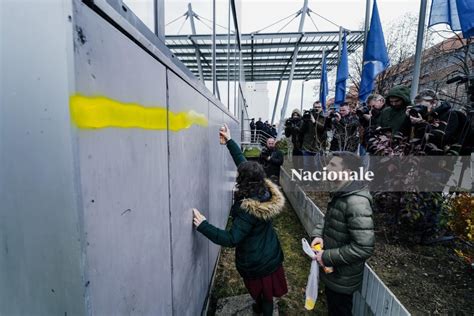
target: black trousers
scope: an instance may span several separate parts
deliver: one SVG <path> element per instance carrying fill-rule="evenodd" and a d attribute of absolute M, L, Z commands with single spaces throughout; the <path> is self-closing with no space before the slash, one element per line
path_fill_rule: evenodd
<path fill-rule="evenodd" d="M 331 290 L 327 287 L 325 287 L 326 299 L 327 297 L 328 315 L 331 316 L 352 316 L 353 294 L 344 294 L 335 292 Z"/>

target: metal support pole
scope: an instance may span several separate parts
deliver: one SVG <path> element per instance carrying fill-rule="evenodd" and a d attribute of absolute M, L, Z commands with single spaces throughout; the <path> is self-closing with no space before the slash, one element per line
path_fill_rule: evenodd
<path fill-rule="evenodd" d="M 193 12 L 191 3 L 188 3 L 188 9 L 187 16 L 190 20 L 191 30 L 193 35 L 196 35 L 196 32 L 194 20 L 195 13 Z M 199 50 L 196 48 L 195 52 L 196 56 L 197 63 L 200 79 L 204 84 L 204 79 L 201 61 L 201 56 Z"/>
<path fill-rule="evenodd" d="M 214 95 L 218 94 L 217 90 L 218 90 L 217 84 L 216 67 L 216 0 L 213 0 L 213 8 L 212 29 L 212 79 L 213 91 L 212 91 Z"/>
<path fill-rule="evenodd" d="M 370 23 L 371 0 L 366 0 L 366 6 L 365 19 L 364 36 L 363 55 L 364 57 L 366 45 L 367 39 L 367 35 Z"/>
<path fill-rule="evenodd" d="M 227 41 L 227 107 L 230 112 L 230 23 L 231 7 L 231 3 L 229 0 L 228 7 L 228 23 L 227 30 L 228 28 Z"/>
<path fill-rule="evenodd" d="M 304 86 L 305 80 L 303 80 L 302 83 L 301 97 L 301 101 L 300 108 L 301 113 L 303 113 L 303 104 L 304 90 Z"/>
<path fill-rule="evenodd" d="M 424 34 L 426 13 L 427 4 L 427 0 L 421 0 L 420 7 L 419 19 L 418 28 L 416 49 L 415 56 L 415 61 L 413 73 L 413 77 L 411 87 L 410 97 L 412 101 L 417 94 L 419 82 L 421 64 L 423 45 Z"/>
<path fill-rule="evenodd" d="M 338 63 L 339 63 L 341 59 L 342 44 L 343 34 L 343 30 L 344 30 L 341 26 L 339 29 L 339 36 L 338 53 Z"/>
<path fill-rule="evenodd" d="M 294 72 L 297 60 L 298 51 L 300 50 L 298 44 L 295 48 L 291 67 L 284 100 L 283 105 L 281 110 L 280 121 L 278 128 L 278 135 L 280 136 L 283 130 L 285 119 L 285 115 L 289 99 Z M 298 31 L 300 33 L 304 32 L 303 31 L 304 24 L 308 9 L 308 0 L 304 0 L 304 4 L 301 13 L 301 18 Z"/>
<path fill-rule="evenodd" d="M 155 16 L 154 23 L 155 33 L 162 42 L 165 43 L 165 9 L 164 0 L 154 0 L 154 6 Z"/>
<path fill-rule="evenodd" d="M 271 122 L 272 126 L 274 123 L 275 116 L 278 103 L 279 96 L 282 83 L 282 79 L 280 79 L 277 90 L 277 94 L 276 95 L 274 107 L 272 117 Z"/>

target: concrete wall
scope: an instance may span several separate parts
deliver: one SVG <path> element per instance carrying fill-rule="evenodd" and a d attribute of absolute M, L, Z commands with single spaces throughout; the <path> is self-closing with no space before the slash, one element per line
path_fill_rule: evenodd
<path fill-rule="evenodd" d="M 144 50 L 139 44 L 143 39 L 132 39 L 80 1 L 57 1 L 38 4 L 30 1 L 2 3 L 0 22 L 2 26 L 0 129 L 0 271 L 0 315 L 196 315 L 201 312 L 207 296 L 219 249 L 195 231 L 192 225 L 191 207 L 199 208 L 212 223 L 224 228 L 229 211 L 235 168 L 225 147 L 218 144 L 218 126 L 227 121 L 237 139 L 240 131 L 239 124 L 216 100 L 205 93 L 164 57 Z M 74 94 L 105 97 L 125 103 L 136 103 L 148 108 L 162 107 L 174 113 L 191 110 L 206 115 L 208 127 L 195 125 L 178 131 L 112 127 L 95 129 L 78 128 L 71 118 L 68 99 Z M 127 29 L 126 23 L 114 16 L 123 29 Z"/>
<path fill-rule="evenodd" d="M 77 315 L 85 313 L 83 267 L 81 212 L 81 200 L 78 188 L 77 169 L 74 164 L 75 159 L 68 106 L 70 91 L 74 84 L 74 79 L 70 72 L 73 54 L 72 25 L 67 18 L 72 12 L 72 3 L 57 4 L 51 1 L 39 3 L 28 1 L 0 1 L 1 11 L 0 22 L 2 29 L 0 40 L 1 57 L 0 128 L 0 315 Z"/>

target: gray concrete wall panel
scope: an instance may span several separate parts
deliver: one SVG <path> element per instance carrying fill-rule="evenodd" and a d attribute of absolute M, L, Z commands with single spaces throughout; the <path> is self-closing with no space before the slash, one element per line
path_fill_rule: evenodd
<path fill-rule="evenodd" d="M 220 228 L 225 229 L 225 224 L 221 223 L 227 219 L 230 202 L 227 198 L 228 192 L 222 184 L 225 179 L 225 161 L 227 152 L 227 148 L 219 143 L 218 131 L 224 122 L 224 113 L 217 107 L 213 103 L 209 102 L 209 126 L 208 128 L 209 146 L 209 210 L 208 221 Z M 218 245 L 211 243 L 209 245 L 208 275 L 211 277 L 216 263 L 220 248 Z"/>
<path fill-rule="evenodd" d="M 225 228 L 232 199 L 232 190 L 235 180 L 235 167 L 226 148 L 218 144 L 218 126 L 227 121 L 235 140 L 240 138 L 239 125 L 215 99 L 211 94 L 198 89 L 168 60 L 146 44 L 147 52 L 79 0 L 65 1 L 54 0 L 46 2 L 12 1 L 0 6 L 1 25 L 0 162 L 0 315 L 199 315 L 205 302 L 219 249 L 193 229 L 191 207 L 197 207 L 217 226 Z M 161 107 L 176 112 L 193 110 L 207 117 L 209 126 L 194 126 L 177 131 L 124 128 L 81 129 L 72 123 L 69 107 L 70 95 L 103 96 L 124 103 L 135 103 L 148 107 Z M 110 11 L 103 11 L 127 30 L 132 29 Z M 130 32 L 139 43 L 144 43 L 137 32 Z"/>
<path fill-rule="evenodd" d="M 78 130 L 78 150 L 84 209 L 84 226 L 87 254 L 87 282 L 91 313 L 95 315 L 165 315 L 171 313 L 171 264 L 169 222 L 167 131 L 132 128 L 105 128 L 93 130 Z M 132 102 L 148 107 L 166 107 L 166 68 L 145 52 L 87 7 L 79 5 L 75 17 L 75 32 L 76 92 L 89 96 L 104 96 L 122 102 Z M 79 31 L 83 39 L 79 39 Z"/>
<path fill-rule="evenodd" d="M 0 315 L 81 315 L 86 313 L 83 298 L 84 286 L 81 270 L 81 241 L 79 208 L 75 178 L 73 148 L 68 107 L 70 88 L 74 83 L 70 73 L 72 66 L 72 26 L 67 17 L 72 14 L 71 3 L 59 1 L 38 2 L 34 1 L 1 1 L 0 20 L 2 30 L 0 38 L 0 84 L 0 201 Z"/>
<path fill-rule="evenodd" d="M 204 216 L 209 217 L 209 128 L 193 125 L 188 129 L 169 133 L 169 148 L 170 160 L 169 167 L 171 223 L 171 230 L 173 265 L 173 314 L 178 315 L 197 315 L 201 312 L 208 288 L 210 279 L 208 265 L 209 241 L 203 236 L 195 231 L 192 222 L 192 207 L 196 208 L 203 212 Z M 169 111 L 175 112 L 193 110 L 208 117 L 208 100 L 174 74 L 168 70 L 168 81 L 169 97 L 168 101 Z"/>

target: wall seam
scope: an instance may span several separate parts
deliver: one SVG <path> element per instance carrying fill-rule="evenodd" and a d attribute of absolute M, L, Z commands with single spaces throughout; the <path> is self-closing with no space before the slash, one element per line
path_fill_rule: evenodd
<path fill-rule="evenodd" d="M 170 252 L 170 268 L 171 276 L 170 280 L 171 298 L 171 311 L 174 316 L 174 291 L 173 284 L 174 266 L 173 261 L 172 240 L 173 242 L 172 235 L 172 219 L 171 221 L 172 214 L 171 209 L 172 205 L 171 194 L 171 185 L 170 162 L 170 140 L 169 117 L 169 111 L 170 107 L 169 100 L 169 79 L 168 75 L 169 71 L 166 67 L 165 79 L 166 87 L 166 100 L 167 116 L 166 114 L 167 120 L 167 157 L 168 185 L 168 192 L 169 224 L 169 230 Z"/>

